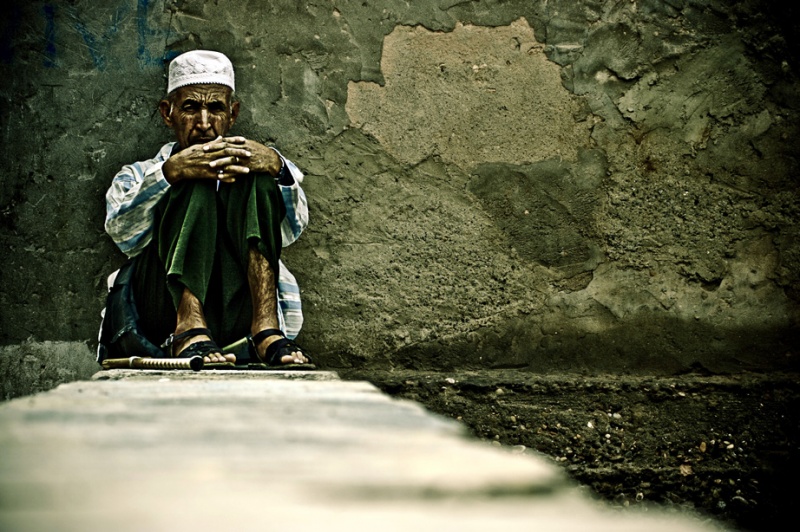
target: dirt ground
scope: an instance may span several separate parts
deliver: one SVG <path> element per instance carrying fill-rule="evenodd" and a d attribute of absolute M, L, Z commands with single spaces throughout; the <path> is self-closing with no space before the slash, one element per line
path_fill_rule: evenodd
<path fill-rule="evenodd" d="M 506 370 L 498 371 L 436 373 L 413 371 L 371 372 L 339 372 L 345 378 L 367 380 L 393 396 L 421 402 L 432 411 L 462 421 L 476 437 L 526 453 L 542 453 L 562 466 L 574 479 L 617 508 L 655 504 L 696 512 L 737 530 L 776 530 L 789 517 L 798 496 L 797 480 L 800 469 L 800 380 L 797 375 L 768 375 L 637 377 L 613 375 L 589 376 L 547 376 Z"/>

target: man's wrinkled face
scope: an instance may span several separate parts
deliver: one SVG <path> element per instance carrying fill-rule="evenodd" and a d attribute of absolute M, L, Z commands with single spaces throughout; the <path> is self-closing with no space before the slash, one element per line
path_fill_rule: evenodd
<path fill-rule="evenodd" d="M 165 100 L 161 102 L 159 108 L 163 119 L 166 125 L 173 129 L 178 143 L 182 149 L 192 145 L 209 142 L 220 136 L 225 136 L 234 123 L 238 114 L 238 102 L 232 102 L 231 90 L 228 86 L 213 84 L 198 84 L 178 88 Z"/>

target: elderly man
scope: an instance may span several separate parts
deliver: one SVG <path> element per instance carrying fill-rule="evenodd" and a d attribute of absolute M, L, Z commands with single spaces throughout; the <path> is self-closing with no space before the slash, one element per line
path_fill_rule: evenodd
<path fill-rule="evenodd" d="M 308 211 L 305 196 L 300 186 L 304 175 L 275 149 L 241 136 L 226 136 L 239 115 L 240 103 L 232 98 L 235 88 L 233 67 L 229 59 L 219 52 L 196 50 L 180 55 L 170 63 L 167 96 L 158 106 L 163 121 L 174 133 L 176 141 L 163 146 L 154 158 L 125 166 L 115 177 L 107 195 L 106 230 L 123 252 L 135 259 L 130 282 L 138 316 L 138 330 L 149 341 L 164 348 L 168 356 L 182 357 L 203 356 L 206 363 L 236 362 L 235 354 L 224 354 L 219 346 L 250 336 L 252 349 L 259 360 L 276 367 L 311 363 L 310 357 L 293 340 L 303 323 L 297 282 L 280 261 L 281 248 L 295 241 L 307 224 Z"/>

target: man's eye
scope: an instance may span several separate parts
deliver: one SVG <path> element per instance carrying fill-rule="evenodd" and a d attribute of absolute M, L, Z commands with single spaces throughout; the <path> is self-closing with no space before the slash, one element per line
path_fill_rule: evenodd
<path fill-rule="evenodd" d="M 225 111 L 225 105 L 221 103 L 210 103 L 208 107 L 209 111 L 213 113 L 220 113 Z"/>
<path fill-rule="evenodd" d="M 198 108 L 197 105 L 191 104 L 185 104 L 180 108 L 185 112 L 196 112 Z"/>

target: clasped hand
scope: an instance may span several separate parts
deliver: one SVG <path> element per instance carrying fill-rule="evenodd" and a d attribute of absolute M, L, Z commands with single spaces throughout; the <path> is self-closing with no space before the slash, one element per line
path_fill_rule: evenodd
<path fill-rule="evenodd" d="M 220 137 L 208 143 L 190 146 L 173 155 L 164 163 L 162 170 L 167 181 L 173 184 L 184 179 L 211 179 L 226 183 L 234 183 L 237 176 L 253 172 L 268 173 L 274 176 L 280 171 L 281 161 L 276 151 L 259 143 L 240 136 Z"/>

